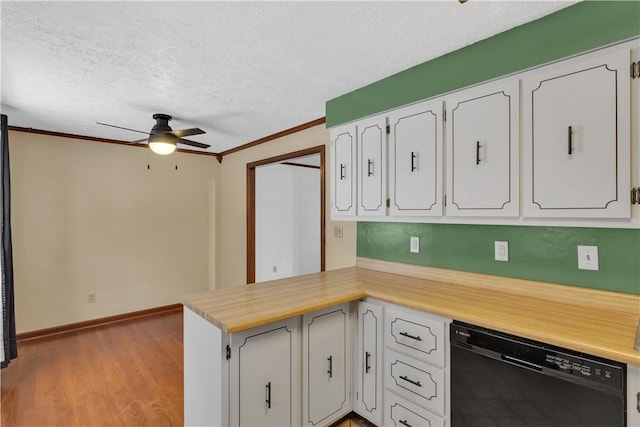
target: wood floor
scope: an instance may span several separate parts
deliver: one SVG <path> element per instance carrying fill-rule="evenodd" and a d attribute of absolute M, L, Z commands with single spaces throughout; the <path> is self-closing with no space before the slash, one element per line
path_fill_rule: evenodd
<path fill-rule="evenodd" d="M 40 427 L 53 426 L 181 426 L 183 422 L 183 388 L 182 311 L 175 311 L 147 317 L 19 343 L 19 357 L 1 372 L 1 422 L 3 427 L 16 426 Z"/>

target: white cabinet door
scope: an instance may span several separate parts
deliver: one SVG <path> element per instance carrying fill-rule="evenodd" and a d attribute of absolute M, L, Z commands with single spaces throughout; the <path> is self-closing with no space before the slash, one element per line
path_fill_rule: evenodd
<path fill-rule="evenodd" d="M 573 217 L 630 218 L 630 79 L 629 75 L 630 53 L 627 48 L 597 52 L 547 66 L 527 73 L 523 78 L 523 211 L 525 217 Z"/>
<path fill-rule="evenodd" d="M 640 367 L 632 365 L 627 365 L 627 427 L 636 427 L 640 426 Z"/>
<path fill-rule="evenodd" d="M 519 213 L 519 80 L 512 78 L 483 85 L 459 92 L 447 98 L 446 102 L 447 120 L 447 193 L 446 216 L 504 216 L 517 217 Z"/>
<path fill-rule="evenodd" d="M 383 388 L 382 384 L 383 368 L 382 360 L 383 338 L 383 309 L 379 306 L 364 302 L 358 302 L 357 336 L 355 365 L 357 370 L 356 375 L 356 396 L 354 408 L 356 412 L 376 425 L 382 425 L 382 398 Z"/>
<path fill-rule="evenodd" d="M 303 424 L 311 426 L 328 425 L 350 412 L 352 407 L 350 397 L 351 354 L 350 311 L 348 303 L 323 310 L 303 315 L 303 360 L 302 365 L 303 379 L 302 383 L 303 391 Z"/>
<path fill-rule="evenodd" d="M 230 384 L 230 426 L 292 426 L 299 425 L 299 402 L 297 398 L 299 394 L 298 379 L 299 366 L 298 327 L 299 318 L 294 318 L 231 335 Z"/>
<path fill-rule="evenodd" d="M 358 203 L 357 212 L 358 216 L 386 216 L 386 188 L 387 184 L 386 175 L 387 162 L 386 129 L 386 120 L 384 116 L 378 116 L 371 119 L 362 121 L 357 123 L 358 141 L 358 148 L 357 152 L 358 162 Z"/>
<path fill-rule="evenodd" d="M 427 101 L 396 110 L 389 114 L 389 175 L 390 215 L 401 216 L 442 216 L 443 144 L 442 101 Z"/>
<path fill-rule="evenodd" d="M 347 125 L 331 129 L 330 153 L 331 157 L 331 179 L 330 183 L 331 191 L 331 212 L 332 216 L 356 216 L 356 196 L 356 125 Z"/>

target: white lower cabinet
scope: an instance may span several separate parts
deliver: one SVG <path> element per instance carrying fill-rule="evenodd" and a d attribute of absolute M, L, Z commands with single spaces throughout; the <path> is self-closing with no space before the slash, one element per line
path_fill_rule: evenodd
<path fill-rule="evenodd" d="M 384 336 L 384 384 L 385 390 L 384 413 L 385 425 L 410 427 L 411 426 L 446 426 L 450 417 L 450 405 L 449 340 L 448 327 L 452 320 L 420 312 L 393 306 L 386 306 L 384 314 L 385 329 Z"/>
<path fill-rule="evenodd" d="M 299 404 L 294 396 L 299 396 L 298 377 L 299 367 L 298 318 L 294 318 L 230 335 L 230 349 L 231 353 L 230 364 L 230 426 L 293 426 L 298 425 Z"/>
<path fill-rule="evenodd" d="M 354 411 L 376 425 L 382 425 L 383 365 L 383 307 L 365 302 L 359 302 L 357 306 L 357 317 L 355 357 L 354 364 L 356 372 L 354 388 L 355 392 Z"/>
<path fill-rule="evenodd" d="M 640 427 L 640 366 L 627 365 L 627 427 Z"/>
<path fill-rule="evenodd" d="M 393 393 L 387 391 L 385 394 L 385 409 L 384 426 L 409 427 L 443 427 L 447 426 L 445 420 Z"/>
<path fill-rule="evenodd" d="M 303 345 L 302 355 L 303 391 L 303 425 L 311 426 L 328 425 L 352 411 L 350 391 L 351 387 L 351 366 L 352 342 L 350 310 L 350 304 L 341 305 L 303 315 L 302 327 Z"/>

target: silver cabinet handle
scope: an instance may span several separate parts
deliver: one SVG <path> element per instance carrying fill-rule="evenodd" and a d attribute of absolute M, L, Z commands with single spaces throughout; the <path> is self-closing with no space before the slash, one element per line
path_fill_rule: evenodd
<path fill-rule="evenodd" d="M 416 386 L 421 387 L 421 385 L 420 381 L 415 381 L 410 379 L 406 376 L 400 376 L 399 378 Z"/>
<path fill-rule="evenodd" d="M 367 352 L 365 354 L 365 373 L 369 373 L 370 369 L 370 354 L 371 353 Z"/>
<path fill-rule="evenodd" d="M 408 334 L 410 333 L 404 332 L 399 332 L 399 334 L 405 337 L 418 341 L 422 341 L 420 336 L 415 336 Z"/>
<path fill-rule="evenodd" d="M 329 378 L 332 378 L 332 356 L 329 356 L 327 359 L 329 363 L 329 370 L 326 372 L 329 374 Z"/>
<path fill-rule="evenodd" d="M 340 180 L 344 180 L 346 177 L 346 165 L 343 163 L 341 163 L 340 166 Z"/>
<path fill-rule="evenodd" d="M 413 172 L 417 170 L 417 153 L 416 153 L 412 151 L 411 154 L 411 172 Z"/>

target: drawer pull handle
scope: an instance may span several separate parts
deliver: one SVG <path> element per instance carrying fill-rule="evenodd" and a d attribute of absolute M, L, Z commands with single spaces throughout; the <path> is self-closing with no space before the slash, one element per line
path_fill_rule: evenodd
<path fill-rule="evenodd" d="M 270 409 L 271 409 L 271 384 L 269 381 L 266 386 L 267 392 L 267 400 L 266 398 L 267 408 Z"/>
<path fill-rule="evenodd" d="M 369 373 L 370 369 L 370 358 L 371 354 L 368 352 L 366 352 L 365 355 L 365 373 Z"/>
<path fill-rule="evenodd" d="M 416 386 L 421 387 L 421 385 L 420 381 L 414 381 L 410 379 L 406 376 L 400 376 L 400 380 L 401 379 L 410 383 Z"/>
<path fill-rule="evenodd" d="M 369 177 L 373 175 L 374 174 L 373 169 L 373 161 L 372 159 L 368 159 L 367 170 L 367 176 Z"/>
<path fill-rule="evenodd" d="M 329 363 L 329 370 L 326 372 L 329 374 L 329 378 L 332 378 L 332 356 L 329 356 L 327 359 Z"/>
<path fill-rule="evenodd" d="M 399 423 L 407 427 L 413 427 L 412 425 L 407 422 L 407 420 L 399 420 Z"/>
<path fill-rule="evenodd" d="M 341 163 L 340 166 L 340 180 L 344 180 L 346 177 L 346 165 L 343 163 Z"/>
<path fill-rule="evenodd" d="M 408 334 L 410 333 L 404 332 L 400 332 L 399 334 L 405 337 L 418 341 L 422 341 L 421 337 L 419 336 L 415 336 Z"/>
<path fill-rule="evenodd" d="M 411 154 L 411 172 L 412 172 L 416 171 L 418 167 L 417 164 L 417 153 L 416 153 L 412 151 Z"/>

